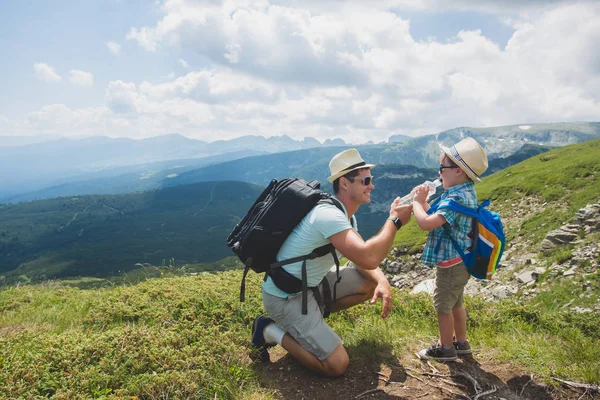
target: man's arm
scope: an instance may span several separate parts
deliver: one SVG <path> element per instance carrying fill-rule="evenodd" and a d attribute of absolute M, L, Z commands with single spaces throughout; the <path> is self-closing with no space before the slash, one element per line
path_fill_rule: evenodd
<path fill-rule="evenodd" d="M 374 236 L 366 241 L 355 231 L 350 229 L 334 234 L 328 238 L 335 248 L 356 265 L 366 270 L 375 270 L 390 251 L 397 230 L 392 220 L 386 220 L 380 231 Z M 398 199 L 392 203 L 389 216 L 400 219 L 404 225 L 410 218 L 412 207 L 411 205 L 398 206 Z"/>

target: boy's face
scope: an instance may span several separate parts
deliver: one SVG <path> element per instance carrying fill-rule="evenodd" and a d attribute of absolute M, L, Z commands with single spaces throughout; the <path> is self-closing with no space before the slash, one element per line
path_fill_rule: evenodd
<path fill-rule="evenodd" d="M 443 184 L 443 188 L 446 189 L 457 185 L 463 183 L 466 176 L 462 170 L 457 166 L 452 164 L 449 159 L 444 153 L 440 158 L 440 165 L 439 174 Z"/>

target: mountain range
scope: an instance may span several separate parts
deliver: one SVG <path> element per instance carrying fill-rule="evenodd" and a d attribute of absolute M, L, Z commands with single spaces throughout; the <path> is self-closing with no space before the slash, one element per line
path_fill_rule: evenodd
<path fill-rule="evenodd" d="M 21 139 L 17 137 L 0 137 L 0 178 L 3 183 L 0 193 L 0 200 L 9 201 L 22 201 L 13 199 L 22 194 L 74 181 L 90 180 L 107 176 L 139 172 L 138 181 L 153 171 L 185 166 L 200 166 L 235 158 L 323 146 L 344 145 L 344 141 L 340 139 L 326 141 L 322 144 L 314 138 L 306 138 L 299 142 L 285 135 L 276 137 L 244 136 L 230 140 L 220 140 L 209 142 L 191 139 L 177 134 L 171 134 L 140 140 L 136 140 L 124 138 L 94 137 L 79 139 L 61 138 L 42 142 L 39 137 Z"/>
<path fill-rule="evenodd" d="M 350 146 L 340 139 L 320 142 L 312 138 L 296 141 L 286 136 L 266 138 L 258 136 L 246 136 L 226 141 L 206 142 L 191 140 L 178 135 L 167 135 L 138 141 L 128 139 L 91 138 L 79 140 L 63 139 L 24 146 L 0 147 L 0 177 L 4 183 L 0 191 L 0 202 L 15 202 L 85 194 L 121 194 L 199 182 L 224 180 L 238 180 L 265 185 L 272 179 L 293 176 L 305 177 L 326 182 L 328 160 L 336 153 Z M 537 124 L 482 128 L 462 127 L 414 138 L 399 134 L 391 136 L 388 142 L 353 146 L 359 149 L 364 158 L 377 164 L 400 164 L 426 168 L 433 168 L 438 162 L 440 143 L 449 146 L 467 136 L 473 137 L 483 145 L 491 160 L 508 158 L 522 149 L 535 149 L 536 144 L 546 149 L 577 143 L 600 137 L 600 123 L 594 122 Z"/>

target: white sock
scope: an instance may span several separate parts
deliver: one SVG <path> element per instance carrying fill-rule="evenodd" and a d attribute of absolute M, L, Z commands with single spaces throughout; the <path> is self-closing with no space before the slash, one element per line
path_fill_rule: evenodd
<path fill-rule="evenodd" d="M 276 343 L 280 345 L 285 334 L 286 333 L 281 327 L 274 323 L 270 323 L 267 327 L 266 326 L 263 332 L 264 338 L 266 343 Z"/>

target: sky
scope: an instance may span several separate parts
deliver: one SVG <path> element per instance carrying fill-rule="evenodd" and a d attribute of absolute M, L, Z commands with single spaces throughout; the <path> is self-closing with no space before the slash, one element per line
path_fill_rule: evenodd
<path fill-rule="evenodd" d="M 7 0 L 0 3 L 0 135 L 6 136 L 125 137 L 137 139 L 176 133 L 195 139 L 211 141 L 247 135 L 313 137 L 321 141 L 340 137 L 349 143 L 381 142 L 396 134 L 417 136 L 465 126 L 482 127 L 538 123 L 600 120 L 600 1 L 520 0 L 390 0 L 386 1 L 260 0 L 254 1 L 170 0 Z"/>

